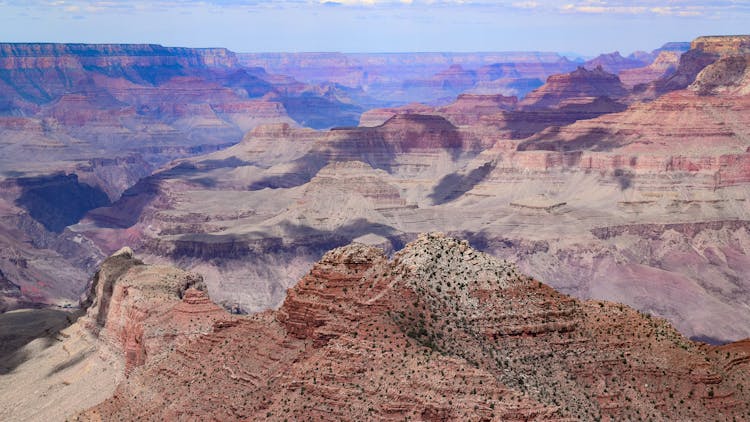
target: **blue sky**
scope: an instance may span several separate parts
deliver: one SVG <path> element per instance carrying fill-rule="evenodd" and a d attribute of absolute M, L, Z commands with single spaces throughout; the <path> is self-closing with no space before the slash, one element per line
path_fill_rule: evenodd
<path fill-rule="evenodd" d="M 664 1 L 642 0 L 627 1 L 617 0 L 338 0 L 162 0 L 151 1 L 131 0 L 0 0 L 0 42 L 110 42 L 157 43 L 173 46 L 204 47 L 225 47 L 238 52 L 263 51 L 333 51 L 356 52 L 443 51 L 559 51 L 593 55 L 617 50 L 627 54 L 635 50 L 651 50 L 668 41 L 688 41 L 700 35 L 750 33 L 750 1 L 729 0 L 713 1 L 681 0 Z"/>

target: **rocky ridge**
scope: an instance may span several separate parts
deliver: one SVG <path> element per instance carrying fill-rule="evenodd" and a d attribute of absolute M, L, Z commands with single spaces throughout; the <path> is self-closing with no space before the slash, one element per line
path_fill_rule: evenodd
<path fill-rule="evenodd" d="M 745 370 L 749 362 L 746 341 L 716 348 L 687 340 L 664 321 L 611 302 L 577 301 L 519 273 L 514 266 L 472 249 L 467 243 L 438 234 L 422 235 L 388 260 L 379 249 L 355 244 L 329 251 L 292 290 L 280 310 L 213 324 L 213 331 L 179 344 L 162 359 L 154 359 L 134 369 L 108 400 L 78 415 L 79 420 L 123 418 L 178 419 L 211 416 L 217 420 L 262 418 L 278 420 L 308 416 L 339 420 L 415 418 L 425 420 L 615 420 L 645 418 L 653 420 L 696 419 L 710 415 L 729 420 L 748 416 Z"/>
<path fill-rule="evenodd" d="M 591 70 L 581 67 L 570 73 L 550 76 L 545 85 L 527 95 L 521 103 L 521 106 L 531 109 L 546 108 L 560 108 L 573 101 L 579 101 L 591 98 L 605 97 L 616 100 L 627 95 L 628 91 L 616 75 L 605 71 L 600 65 Z"/>
<path fill-rule="evenodd" d="M 86 309 L 86 315 L 79 323 L 115 350 L 122 350 L 126 374 L 135 368 L 144 364 L 153 356 L 165 350 L 173 341 L 187 341 L 190 337 L 209 331 L 215 320 L 225 318 L 227 313 L 208 299 L 202 277 L 167 267 L 149 266 L 134 258 L 132 250 L 125 247 L 104 261 L 92 280 L 88 296 L 82 301 L 82 308 Z"/>

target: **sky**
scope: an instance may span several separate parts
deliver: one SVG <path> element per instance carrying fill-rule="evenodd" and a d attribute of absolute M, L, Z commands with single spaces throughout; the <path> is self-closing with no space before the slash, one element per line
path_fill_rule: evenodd
<path fill-rule="evenodd" d="M 649 0 L 371 0 L 67 0 L 0 0 L 0 42 L 155 43 L 170 46 L 201 47 L 225 47 L 237 52 L 306 51 L 379 52 L 449 51 L 464 52 L 489 51 L 553 51 L 591 56 L 606 52 L 619 51 L 625 55 L 637 50 L 650 51 L 669 41 L 689 41 L 698 36 L 750 33 L 750 0 L 729 0 L 709 1 L 687 0 L 655 1 Z"/>

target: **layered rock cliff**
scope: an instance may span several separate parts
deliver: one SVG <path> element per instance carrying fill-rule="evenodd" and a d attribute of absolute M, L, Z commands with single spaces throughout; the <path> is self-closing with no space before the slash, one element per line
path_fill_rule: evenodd
<path fill-rule="evenodd" d="M 649 64 L 643 67 L 627 69 L 618 73 L 618 76 L 625 85 L 631 87 L 642 84 L 647 84 L 659 79 L 666 79 L 676 72 L 681 55 L 681 53 L 673 51 L 663 51 Z"/>
<path fill-rule="evenodd" d="M 685 89 L 693 83 L 700 72 L 705 68 L 715 62 L 720 58 L 728 56 L 746 55 L 749 36 L 717 36 L 699 37 L 691 43 L 691 48 L 680 57 L 679 65 L 674 73 L 647 84 L 636 87 L 634 97 L 643 100 L 651 100 L 661 95 L 672 91 Z"/>
<path fill-rule="evenodd" d="M 132 250 L 124 248 L 105 260 L 93 278 L 87 294 L 82 303 L 82 308 L 86 309 L 86 314 L 79 323 L 116 351 L 120 351 L 124 360 L 126 374 L 160 353 L 175 341 L 187 341 L 190 337 L 210 331 L 217 319 L 228 318 L 227 312 L 209 300 L 201 276 L 184 272 L 170 267 L 148 266 L 134 258 Z"/>
<path fill-rule="evenodd" d="M 277 311 L 214 324 L 212 331 L 175 347 L 174 351 L 133 370 L 108 400 L 78 415 L 78 420 L 123 419 L 189 419 L 210 417 L 219 420 L 258 419 L 280 420 L 307 417 L 343 420 L 414 418 L 424 420 L 584 420 L 742 418 L 749 412 L 746 373 L 750 354 L 745 341 L 717 348 L 687 340 L 663 321 L 611 302 L 577 301 L 519 273 L 514 266 L 473 250 L 467 243 L 438 234 L 423 235 L 388 260 L 379 249 L 355 244 L 328 252 L 290 292 L 283 306 Z"/>
<path fill-rule="evenodd" d="M 586 120 L 606 114 L 622 111 L 626 108 L 629 91 L 616 75 L 605 72 L 601 67 L 590 70 L 581 67 L 570 73 L 553 75 L 548 78 L 546 83 L 529 93 L 523 100 L 498 94 L 463 94 L 458 96 L 455 101 L 445 106 L 432 107 L 416 104 L 412 104 L 396 108 L 376 109 L 363 113 L 360 122 L 363 126 L 374 126 L 385 121 L 390 117 L 401 114 L 426 114 L 443 116 L 456 125 L 488 127 L 503 138 L 516 139 L 524 139 L 549 127 L 562 126 L 581 120 Z"/>
<path fill-rule="evenodd" d="M 584 65 L 584 67 L 592 70 L 600 67 L 609 73 L 619 75 L 621 72 L 641 67 L 647 64 L 648 60 L 652 58 L 650 54 L 645 52 L 637 52 L 627 57 L 624 57 L 617 51 L 610 53 L 602 54 L 588 61 Z"/>
<path fill-rule="evenodd" d="M 50 309 L 35 311 L 27 310 L 15 321 L 22 321 L 15 326 L 7 326 L 9 318 L 2 321 L 2 331 L 13 330 L 24 336 L 34 324 L 49 324 L 51 318 L 66 317 L 61 327 L 51 326 L 8 353 L 3 349 L 0 358 L 3 376 L 0 380 L 0 418 L 8 420 L 64 420 L 112 395 L 116 386 L 142 366 L 157 360 L 174 347 L 211 332 L 218 321 L 230 322 L 233 317 L 208 298 L 200 276 L 169 267 L 145 265 L 134 257 L 130 248 L 124 248 L 105 260 L 93 278 L 77 312 Z"/>
<path fill-rule="evenodd" d="M 550 130 L 531 137 L 519 146 L 522 150 L 537 149 L 564 151 L 595 149 L 601 151 L 623 150 L 641 154 L 652 152 L 666 153 L 677 148 L 683 153 L 744 153 L 747 147 L 745 121 L 749 90 L 747 37 L 705 37 L 693 41 L 693 48 L 682 56 L 676 73 L 667 78 L 656 81 L 649 87 L 670 91 L 652 102 L 635 104 L 629 109 L 621 113 L 607 115 L 596 119 L 576 123 L 563 128 Z"/>
<path fill-rule="evenodd" d="M 607 97 L 611 99 L 617 99 L 626 96 L 628 91 L 616 75 L 605 71 L 599 66 L 591 70 L 581 67 L 571 73 L 551 76 L 545 85 L 527 95 L 521 103 L 522 106 L 529 108 L 560 108 L 568 103 L 590 98 Z"/>

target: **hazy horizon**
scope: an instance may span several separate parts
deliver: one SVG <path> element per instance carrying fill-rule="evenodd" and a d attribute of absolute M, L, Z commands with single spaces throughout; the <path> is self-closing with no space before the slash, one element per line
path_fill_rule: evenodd
<path fill-rule="evenodd" d="M 3 11 L 0 21 L 0 42 L 110 43 L 146 43 L 186 47 L 224 47 L 236 52 L 341 52 L 345 53 L 464 52 L 500 52 L 523 51 L 558 52 L 566 55 L 589 56 L 618 51 L 625 56 L 635 51 L 651 51 L 668 42 L 689 41 L 698 36 L 745 33 L 750 19 L 750 6 L 736 0 L 710 1 L 594 0 L 560 2 L 549 0 L 526 1 L 446 0 L 345 0 L 335 1 L 281 0 L 162 0 L 153 2 L 113 0 L 109 1 L 80 0 L 32 1 L 0 0 Z"/>

